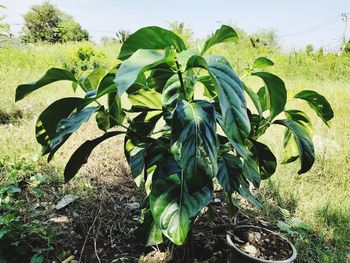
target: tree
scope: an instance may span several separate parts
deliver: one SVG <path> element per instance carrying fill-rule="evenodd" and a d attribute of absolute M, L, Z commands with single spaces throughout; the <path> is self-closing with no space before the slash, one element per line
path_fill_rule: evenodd
<path fill-rule="evenodd" d="M 3 36 L 9 36 L 10 34 L 10 25 L 6 23 L 3 23 L 3 20 L 7 17 L 4 15 L 0 15 L 0 37 Z M 6 8 L 6 7 L 0 4 L 0 8 Z"/>
<path fill-rule="evenodd" d="M 350 54 L 350 39 L 345 45 L 343 51 L 345 54 Z"/>
<path fill-rule="evenodd" d="M 74 20 L 72 16 L 66 14 L 60 10 L 54 5 L 46 1 L 41 5 L 35 5 L 31 7 L 31 10 L 24 15 L 24 23 L 22 41 L 25 42 L 40 42 L 40 41 L 52 43 L 71 41 L 75 41 L 88 40 L 89 35 L 87 31 L 82 29 L 79 23 Z"/>
<path fill-rule="evenodd" d="M 312 54 L 314 50 L 314 48 L 312 44 L 308 44 L 306 47 L 305 51 L 308 56 Z"/>
<path fill-rule="evenodd" d="M 254 47 L 260 47 L 275 48 L 279 48 L 279 42 L 278 35 L 276 31 L 271 29 L 261 29 L 263 30 L 259 30 L 251 35 L 251 39 L 250 39 L 253 46 Z"/>

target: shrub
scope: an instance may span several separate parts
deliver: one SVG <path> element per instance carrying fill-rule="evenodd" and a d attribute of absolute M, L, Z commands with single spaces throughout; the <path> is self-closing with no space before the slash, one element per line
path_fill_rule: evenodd
<path fill-rule="evenodd" d="M 256 92 L 239 78 L 225 57 L 218 55 L 204 56 L 211 47 L 219 43 L 238 41 L 238 35 L 231 27 L 224 25 L 205 42 L 201 52 L 188 50 L 183 40 L 173 32 L 157 27 L 142 28 L 133 34 L 123 43 L 119 55 L 121 63 L 108 72 L 99 68 L 92 72 L 84 79 L 78 80 L 69 71 L 52 68 L 37 82 L 21 85 L 16 90 L 17 101 L 43 86 L 58 80 L 69 80 L 86 92 L 84 98 L 68 97 L 56 101 L 41 113 L 36 124 L 37 141 L 42 145 L 42 152 L 51 160 L 55 153 L 80 126 L 95 113 L 97 125 L 104 133 L 96 139 L 85 142 L 72 155 L 65 168 L 64 174 L 66 182 L 72 179 L 86 161 L 95 147 L 109 138 L 122 134 L 125 138 L 124 151 L 136 183 L 145 190 L 146 196 L 142 213 L 143 222 L 138 230 L 146 245 L 158 244 L 167 238 L 179 246 L 184 243 L 193 223 L 200 212 L 213 198 L 213 179 L 217 180 L 226 193 L 229 212 L 234 210 L 232 194 L 238 193 L 256 206 L 261 206 L 249 186 L 259 187 L 261 180 L 269 178 L 276 171 L 277 159 L 266 144 L 259 142 L 260 136 L 266 133 L 271 126 L 279 125 L 285 127 L 283 163 L 300 162 L 299 174 L 306 173 L 312 166 L 315 160 L 314 149 L 311 137 L 311 121 L 305 113 L 297 109 L 287 109 L 287 92 L 284 82 L 277 76 L 265 70 L 275 63 L 264 57 L 258 57 L 246 71 L 245 78 L 260 78 L 265 85 Z M 323 96 L 312 90 L 303 90 L 292 97 L 305 101 L 327 125 L 333 117 L 332 108 Z M 126 93 L 132 106 L 128 109 L 123 109 L 120 96 Z M 245 94 L 251 99 L 255 108 L 248 110 Z M 100 99 L 107 95 L 105 103 Z"/>
<path fill-rule="evenodd" d="M 105 59 L 106 55 L 102 52 L 97 50 L 95 50 L 91 45 L 87 44 L 78 47 L 73 50 L 64 64 L 64 67 L 76 76 L 80 77 L 89 73 L 95 69 L 101 67 L 106 67 Z"/>

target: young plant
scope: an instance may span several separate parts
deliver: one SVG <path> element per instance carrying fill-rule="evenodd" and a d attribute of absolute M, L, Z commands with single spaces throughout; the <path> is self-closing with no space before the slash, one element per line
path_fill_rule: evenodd
<path fill-rule="evenodd" d="M 250 190 L 250 186 L 259 187 L 261 180 L 269 178 L 276 170 L 276 159 L 269 147 L 258 141 L 271 125 L 281 125 L 285 127 L 284 144 L 285 149 L 283 163 L 288 163 L 299 160 L 301 165 L 299 174 L 307 172 L 315 162 L 314 149 L 311 137 L 311 121 L 305 113 L 296 109 L 286 109 L 287 93 L 284 82 L 277 76 L 264 70 L 274 63 L 265 57 L 258 58 L 247 71 L 245 78 L 260 78 L 265 85 L 256 93 L 239 78 L 225 57 L 218 55 L 205 55 L 212 46 L 225 42 L 237 42 L 238 36 L 230 26 L 222 25 L 205 43 L 200 52 L 187 49 L 183 40 L 173 32 L 157 27 L 145 27 L 132 34 L 122 45 L 119 56 L 121 62 L 108 72 L 102 69 L 95 70 L 83 80 L 78 80 L 68 71 L 55 68 L 49 69 L 43 77 L 36 82 L 19 86 L 16 91 L 16 102 L 34 91 L 50 83 L 61 80 L 72 81 L 74 90 L 80 88 L 85 92 L 85 97 L 67 97 L 56 101 L 41 113 L 36 124 L 36 139 L 42 146 L 42 152 L 50 161 L 55 153 L 80 126 L 95 114 L 98 127 L 104 132 L 99 138 L 87 141 L 76 150 L 65 167 L 64 174 L 66 183 L 76 175 L 95 147 L 106 139 L 122 134 L 125 138 L 125 155 L 136 183 L 144 188 L 147 196 L 142 215 L 143 222 L 140 227 L 147 245 L 162 243 L 164 236 L 179 246 L 184 243 L 191 226 L 199 212 L 212 200 L 214 177 L 228 194 L 228 203 L 232 205 L 231 196 L 235 191 L 258 207 L 259 203 Z M 333 111 L 326 99 L 315 91 L 304 90 L 293 97 L 306 101 L 317 114 L 327 125 L 333 116 Z M 249 96 L 255 106 L 254 110 L 248 110 L 245 93 Z M 126 109 L 124 103 L 127 98 L 131 107 Z M 101 97 L 107 97 L 106 103 L 102 103 Z"/>

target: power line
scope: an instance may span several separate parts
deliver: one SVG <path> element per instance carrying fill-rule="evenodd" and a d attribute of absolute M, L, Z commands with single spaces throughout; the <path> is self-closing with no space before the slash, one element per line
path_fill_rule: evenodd
<path fill-rule="evenodd" d="M 313 32 L 324 28 L 334 24 L 340 21 L 340 14 L 337 14 L 337 15 L 330 18 L 318 24 L 311 27 L 298 32 L 289 34 L 282 35 L 279 37 L 289 37 L 301 35 Z"/>

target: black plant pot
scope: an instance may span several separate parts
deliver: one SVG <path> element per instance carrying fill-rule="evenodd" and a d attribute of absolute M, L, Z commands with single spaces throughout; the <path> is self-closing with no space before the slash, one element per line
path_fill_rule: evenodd
<path fill-rule="evenodd" d="M 297 252 L 293 244 L 289 241 L 280 235 L 268 229 L 256 226 L 246 225 L 240 225 L 235 228 L 235 232 L 239 229 L 250 228 L 254 228 L 269 233 L 273 235 L 277 235 L 280 238 L 288 242 L 289 245 L 292 250 L 292 254 L 288 259 L 276 261 L 272 260 L 266 260 L 255 257 L 246 253 L 233 243 L 231 238 L 231 234 L 227 234 L 227 241 L 230 248 L 230 254 L 228 259 L 228 263 L 290 263 L 294 262 L 297 256 Z"/>

